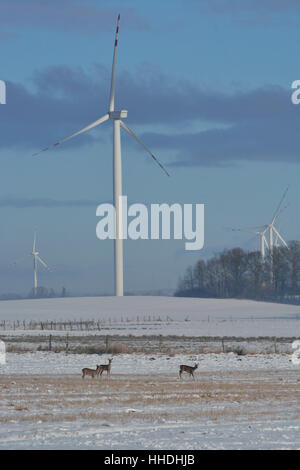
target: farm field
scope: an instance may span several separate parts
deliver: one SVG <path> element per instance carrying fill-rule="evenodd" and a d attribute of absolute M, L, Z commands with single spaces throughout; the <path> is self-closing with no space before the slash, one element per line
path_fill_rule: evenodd
<path fill-rule="evenodd" d="M 300 307 L 240 300 L 191 299 L 126 297 L 122 299 L 103 297 L 14 301 L 0 302 L 0 338 L 6 345 L 6 364 L 0 364 L 0 449 L 249 449 L 300 449 L 300 383 L 299 366 L 291 360 L 293 339 L 300 339 Z M 86 367 L 95 369 L 98 364 L 107 364 L 112 357 L 112 377 L 81 378 L 81 370 Z M 184 373 L 181 380 L 178 375 L 180 364 L 195 365 L 195 380 Z"/>
<path fill-rule="evenodd" d="M 99 297 L 44 299 L 9 301 L 0 301 L 0 335 L 8 334 L 12 331 L 16 334 L 30 333 L 37 334 L 52 330 L 80 334 L 90 331 L 102 335 L 132 335 L 136 336 L 153 335 L 217 336 L 256 337 L 264 336 L 275 337 L 293 337 L 300 333 L 300 306 L 242 300 L 226 299 L 198 299 L 166 297 L 133 297 L 120 298 L 112 297 Z"/>
<path fill-rule="evenodd" d="M 240 356 L 234 353 L 193 355 L 166 355 L 120 354 L 113 357 L 112 375 L 108 379 L 105 374 L 100 378 L 81 378 L 81 368 L 86 367 L 95 368 L 98 363 L 107 363 L 108 355 L 51 353 L 46 351 L 20 354 L 8 353 L 6 364 L 0 367 L 0 448 L 11 449 L 33 448 L 38 449 L 54 448 L 111 449 L 250 449 L 293 449 L 300 448 L 300 386 L 299 367 L 290 362 L 290 356 L 284 354 L 252 355 Z M 180 363 L 193 364 L 197 361 L 199 365 L 195 373 L 195 381 L 185 373 L 179 380 L 178 373 Z"/>

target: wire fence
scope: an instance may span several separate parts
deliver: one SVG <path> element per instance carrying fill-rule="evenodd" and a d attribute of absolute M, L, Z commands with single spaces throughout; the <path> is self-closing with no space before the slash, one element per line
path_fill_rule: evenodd
<path fill-rule="evenodd" d="M 116 335 L 71 335 L 67 333 L 62 335 L 45 333 L 44 335 L 11 335 L 7 337 L 3 336 L 7 347 L 7 352 L 16 352 L 20 353 L 40 351 L 57 353 L 64 352 L 68 354 L 129 354 L 133 353 L 156 354 L 165 354 L 171 356 L 177 354 L 184 354 L 233 353 L 239 356 L 254 354 L 279 354 L 292 352 L 292 341 L 298 338 L 255 337 L 251 338 L 235 337 L 210 337 L 204 336 L 198 337 L 154 335 L 150 336 Z"/>
<path fill-rule="evenodd" d="M 163 317 L 159 315 L 147 315 L 142 316 L 137 316 L 133 318 L 130 318 L 126 316 L 119 318 L 112 318 L 110 317 L 101 319 L 57 320 L 47 320 L 43 321 L 39 320 L 0 320 L 0 330 L 6 331 L 11 330 L 15 331 L 20 330 L 31 330 L 35 331 L 38 330 L 43 331 L 47 330 L 68 331 L 100 331 L 104 328 L 114 325 L 135 324 L 139 325 L 146 324 L 160 324 L 158 323 L 171 324 L 174 320 L 169 316 Z M 184 320 L 189 321 L 187 316 Z"/>

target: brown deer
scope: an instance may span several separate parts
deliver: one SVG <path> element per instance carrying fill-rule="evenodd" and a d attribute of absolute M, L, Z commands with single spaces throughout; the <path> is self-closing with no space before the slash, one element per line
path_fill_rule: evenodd
<path fill-rule="evenodd" d="M 198 367 L 198 362 L 197 364 L 196 362 L 194 367 L 185 365 L 180 365 L 179 376 L 181 378 L 182 373 L 185 372 L 189 374 L 193 377 L 194 381 L 195 380 L 194 376 L 194 372 Z"/>
<path fill-rule="evenodd" d="M 98 375 L 102 376 L 103 371 L 107 371 L 107 376 L 110 376 L 111 366 L 111 365 L 113 358 L 111 358 L 110 360 L 109 358 L 109 363 L 104 365 L 100 365 L 99 368 Z"/>
<path fill-rule="evenodd" d="M 101 365 L 97 365 L 96 369 L 84 368 L 82 370 L 82 378 L 83 380 L 85 376 L 88 375 L 92 376 L 92 378 L 99 374 Z"/>

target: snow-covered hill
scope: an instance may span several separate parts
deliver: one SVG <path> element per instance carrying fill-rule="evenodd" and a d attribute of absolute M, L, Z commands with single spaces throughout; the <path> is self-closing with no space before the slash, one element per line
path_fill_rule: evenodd
<path fill-rule="evenodd" d="M 110 297 L 92 297 L 4 301 L 0 302 L 0 320 L 50 321 L 99 320 L 105 324 L 106 334 L 171 334 L 197 336 L 295 336 L 300 335 L 300 307 L 273 303 L 268 303 L 245 300 L 225 299 L 207 299 L 163 297 L 144 297 L 133 296 L 124 298 Z"/>

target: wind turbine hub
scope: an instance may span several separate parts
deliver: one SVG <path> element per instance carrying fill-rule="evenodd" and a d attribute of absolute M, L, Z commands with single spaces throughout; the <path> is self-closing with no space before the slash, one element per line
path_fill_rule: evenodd
<path fill-rule="evenodd" d="M 109 112 L 109 118 L 114 120 L 118 120 L 122 119 L 127 118 L 128 112 L 127 110 L 122 110 L 118 111 L 113 111 Z"/>

